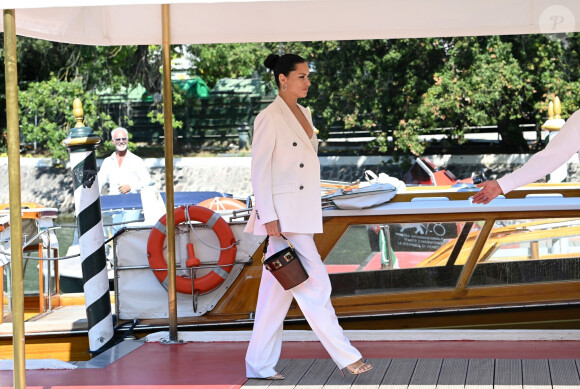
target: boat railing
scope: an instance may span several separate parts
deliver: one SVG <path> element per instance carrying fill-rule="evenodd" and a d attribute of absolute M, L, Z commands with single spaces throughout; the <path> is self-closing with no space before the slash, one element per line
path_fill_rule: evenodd
<path fill-rule="evenodd" d="M 569 187 L 548 185 L 543 186 L 537 185 L 525 189 L 515 190 L 505 195 L 499 196 L 490 203 L 485 205 L 472 203 L 471 198 L 478 189 L 470 188 L 461 188 L 457 189 L 450 187 L 441 188 L 427 187 L 413 187 L 409 190 L 397 194 L 389 201 L 375 207 L 363 209 L 340 209 L 336 207 L 323 209 L 323 217 L 344 216 L 379 215 L 408 214 L 479 213 L 518 211 L 524 212 L 536 210 L 580 210 L 580 186 Z"/>
<path fill-rule="evenodd" d="M 38 308 L 40 312 L 52 311 L 53 297 L 59 293 L 58 260 L 65 259 L 58 257 L 59 248 L 58 241 L 53 232 L 61 227 L 59 226 L 45 227 L 39 227 L 39 231 L 30 238 L 28 238 L 28 234 L 23 234 L 24 241 L 22 245 L 22 249 L 24 253 L 37 252 L 37 256 L 23 255 L 22 257 L 25 261 L 23 265 L 23 274 L 25 275 L 28 268 L 28 264 L 30 260 L 38 261 L 39 280 L 38 293 Z M 11 252 L 0 243 L 0 291 L 2 291 L 0 322 L 3 323 L 5 306 L 11 311 L 11 279 L 10 262 Z M 7 294 L 6 298 L 9 304 L 4 303 L 4 276 L 5 271 L 7 282 Z M 34 213 L 26 215 L 29 218 L 37 219 L 44 216 L 35 211 Z M 46 264 L 46 272 L 43 270 Z"/>
<path fill-rule="evenodd" d="M 466 308 L 530 304 L 540 300 L 552 303 L 580 302 L 580 230 L 576 227 L 580 222 L 580 186 L 571 184 L 564 185 L 536 184 L 521 188 L 495 199 L 487 205 L 473 204 L 471 198 L 476 189 L 438 188 L 410 188 L 405 192 L 397 194 L 391 201 L 372 208 L 352 210 L 329 208 L 323 210 L 324 234 L 314 237 L 320 253 L 329 268 L 338 313 L 347 309 L 355 295 L 365 295 L 368 304 L 355 308 L 362 313 L 374 311 L 396 312 L 405 304 L 405 311 L 425 311 L 453 306 Z M 369 250 L 371 227 L 383 232 L 384 246 Z M 445 236 L 436 234 L 435 226 L 453 228 L 456 232 Z M 353 241 L 352 236 L 358 236 L 359 247 L 346 247 L 344 242 Z M 403 266 L 392 267 L 394 258 L 408 262 Z M 351 259 L 358 251 L 362 252 L 356 261 Z"/>

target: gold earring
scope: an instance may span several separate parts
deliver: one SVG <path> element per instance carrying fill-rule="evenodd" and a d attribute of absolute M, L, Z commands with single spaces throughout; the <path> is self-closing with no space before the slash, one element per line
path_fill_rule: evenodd
<path fill-rule="evenodd" d="M 282 87 L 282 92 L 286 92 L 287 88 L 287 84 L 283 84 Z"/>

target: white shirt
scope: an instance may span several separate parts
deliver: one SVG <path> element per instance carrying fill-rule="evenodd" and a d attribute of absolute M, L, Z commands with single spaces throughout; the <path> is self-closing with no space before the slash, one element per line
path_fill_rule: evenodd
<path fill-rule="evenodd" d="M 509 192 L 514 189 L 536 181 L 544 177 L 569 160 L 569 158 L 575 154 L 580 152 L 580 109 L 569 118 L 556 136 L 549 142 L 545 148 L 531 157 L 523 166 L 511 173 L 504 176 L 497 181 L 504 194 Z"/>
<path fill-rule="evenodd" d="M 139 193 L 143 187 L 153 184 L 148 170 L 145 165 L 144 160 L 127 150 L 126 154 L 121 165 L 119 165 L 116 152 L 104 159 L 98 174 L 99 188 L 100 193 L 104 185 L 109 183 L 109 195 L 122 194 L 118 189 L 120 185 L 128 184 L 131 188 L 130 193 Z"/>

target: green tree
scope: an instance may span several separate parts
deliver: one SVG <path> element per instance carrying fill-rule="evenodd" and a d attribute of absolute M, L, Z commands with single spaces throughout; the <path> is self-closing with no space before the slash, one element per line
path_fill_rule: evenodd
<path fill-rule="evenodd" d="M 534 113 L 534 122 L 539 123 L 545 122 L 548 102 L 557 96 L 562 100 L 563 115 L 565 119 L 580 107 L 580 62 L 578 56 L 580 33 L 572 34 L 542 35 L 532 35 L 508 37 L 513 43 L 514 53 L 527 72 L 527 81 L 533 86 L 532 109 Z"/>
<path fill-rule="evenodd" d="M 73 100 L 78 97 L 82 101 L 85 117 L 85 125 L 92 128 L 95 133 L 100 135 L 103 128 L 113 128 L 114 124 L 107 115 L 98 113 L 98 98 L 94 93 L 86 92 L 79 81 L 61 81 L 54 77 L 46 81 L 28 83 L 27 89 L 20 92 L 19 97 L 21 132 L 25 142 L 34 142 L 43 150 L 50 152 L 54 159 L 62 161 L 69 159 L 67 152 L 61 142 L 68 135 L 70 128 L 76 123 L 73 114 Z"/>
<path fill-rule="evenodd" d="M 199 76 L 211 87 L 222 77 L 257 77 L 271 81 L 272 77 L 262 64 L 269 53 L 298 53 L 307 59 L 311 66 L 312 91 L 303 103 L 313 110 L 321 138 L 325 139 L 333 125 L 376 134 L 377 141 L 368 145 L 366 152 L 381 152 L 422 154 L 425 147 L 418 136 L 432 130 L 446 128 L 449 136 L 461 142 L 465 132 L 476 126 L 498 125 L 506 150 L 527 151 L 519 123 L 540 123 L 545 119 L 548 100 L 557 95 L 562 99 L 564 118 L 580 107 L 580 34 L 437 38 L 417 39 L 229 44 L 172 46 L 172 58 L 192 54 L 197 60 L 190 74 Z M 96 91 L 109 90 L 114 92 L 140 84 L 151 93 L 162 92 L 161 53 L 159 46 L 96 47 L 64 44 L 19 37 L 18 44 L 20 90 L 27 100 L 22 105 L 24 137 L 29 141 L 35 140 L 44 149 L 51 152 L 59 141 L 49 141 L 46 136 L 33 129 L 31 124 L 40 120 L 37 112 L 44 112 L 43 120 L 57 120 L 53 128 L 67 128 L 66 118 L 53 111 L 61 103 L 63 112 L 70 112 L 69 104 L 57 98 L 65 93 L 76 93 L 66 98 L 82 97 L 87 107 L 87 120 L 91 111 L 89 100 L 96 102 Z M 174 95 L 174 124 L 177 129 L 183 120 L 187 99 L 176 91 Z M 95 117 L 95 130 L 108 131 L 115 124 L 105 117 Z M 0 71 L 0 105 L 4 100 L 4 74 Z M 152 120 L 159 120 L 160 105 L 151 114 Z M 42 102 L 40 96 L 58 100 Z M 40 97 L 36 100 L 30 93 L 35 93 Z M 4 52 L 0 47 L 0 60 Z"/>
<path fill-rule="evenodd" d="M 409 152 L 420 154 L 423 150 L 423 146 L 419 140 L 415 118 L 420 97 L 432 83 L 424 76 L 432 73 L 441 66 L 442 49 L 437 39 L 401 39 L 395 40 L 334 41 L 311 43 L 315 67 L 313 79 L 312 95 L 309 100 L 323 120 L 320 126 L 325 136 L 333 125 L 343 125 L 346 129 L 361 128 L 378 135 L 378 142 L 373 145 L 381 152 L 386 152 L 389 148 L 388 136 L 393 136 L 392 151 L 396 153 Z"/>
<path fill-rule="evenodd" d="M 275 44 L 261 43 L 244 43 L 238 44 L 231 43 L 227 44 L 188 45 L 188 52 L 196 58 L 195 67 L 192 71 L 193 75 L 201 77 L 211 88 L 222 78 L 228 77 L 232 78 L 245 77 L 251 77 L 263 66 L 262 62 L 272 50 Z"/>
<path fill-rule="evenodd" d="M 54 91 L 55 83 L 59 82 L 80 85 L 81 89 L 74 92 L 90 93 L 106 89 L 115 93 L 124 87 L 128 88 L 140 84 L 152 93 L 161 91 L 162 77 L 160 70 L 161 58 L 159 46 L 92 46 L 67 44 L 22 37 L 19 37 L 17 43 L 19 90 L 25 93 L 33 83 L 36 91 L 46 86 L 47 90 L 43 95 L 51 95 Z M 36 138 L 44 150 L 53 150 L 52 146 L 45 146 L 40 135 L 22 132 L 25 139 Z M 0 72 L 0 105 L 5 106 L 4 72 Z M 5 134 L 5 112 L 1 111 L 0 116 L 1 122 L 0 135 Z M 116 125 L 108 120 L 98 120 L 102 126 Z M 0 60 L 3 68 L 4 52 L 0 47 Z M 4 136 L 0 136 L 0 148 L 5 147 Z M 73 99 L 80 96 L 66 96 Z M 65 123 L 55 123 L 57 127 Z"/>
<path fill-rule="evenodd" d="M 503 149 L 509 152 L 528 152 L 529 148 L 523 136 L 520 124 L 541 123 L 546 119 L 548 101 L 557 95 L 564 99 L 565 113 L 571 113 L 579 107 L 577 95 L 578 87 L 577 54 L 568 47 L 571 41 L 578 41 L 572 37 L 558 37 L 543 35 L 527 35 L 523 36 L 458 37 L 447 40 L 445 66 L 431 76 L 434 82 L 424 96 L 419 112 L 420 126 L 428 129 L 449 128 L 449 132 L 461 144 L 465 132 L 472 127 L 478 126 L 497 125 L 501 137 Z"/>
<path fill-rule="evenodd" d="M 533 119 L 527 101 L 531 101 L 533 89 L 519 63 L 512 53 L 512 43 L 503 41 L 498 36 L 478 37 L 455 38 L 448 42 L 448 59 L 442 70 L 433 74 L 434 82 L 425 95 L 419 113 L 423 123 L 427 128 L 450 127 L 453 134 L 457 135 L 460 143 L 465 130 L 474 126 L 497 125 L 503 142 L 508 148 L 523 151 L 527 146 L 518 125 L 522 123 L 528 123 Z"/>

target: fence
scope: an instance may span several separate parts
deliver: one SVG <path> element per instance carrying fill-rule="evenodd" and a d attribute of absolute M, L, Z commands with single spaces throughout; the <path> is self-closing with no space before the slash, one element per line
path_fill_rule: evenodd
<path fill-rule="evenodd" d="M 176 119 L 183 122 L 183 127 L 175 131 L 176 140 L 180 147 L 209 150 L 226 149 L 232 144 L 238 145 L 239 130 L 246 131 L 252 127 L 256 115 L 274 100 L 274 96 L 260 96 L 237 93 L 212 93 L 208 98 L 187 100 L 184 106 L 174 107 L 174 115 Z M 113 120 L 125 126 L 131 133 L 133 142 L 156 144 L 162 141 L 164 137 L 163 126 L 159 123 L 153 123 L 148 114 L 161 112 L 161 105 L 154 102 L 128 101 L 103 104 L 101 109 L 112 116 Z"/>
<path fill-rule="evenodd" d="M 243 93 L 213 93 L 207 98 L 187 100 L 184 106 L 174 107 L 174 115 L 176 119 L 183 122 L 183 127 L 174 132 L 176 146 L 186 150 L 202 150 L 219 151 L 237 147 L 241 131 L 247 135 L 251 134 L 254 120 L 257 114 L 273 101 L 274 96 L 260 96 Z M 130 101 L 103 105 L 102 109 L 111 115 L 116 122 L 125 124 L 132 134 L 132 141 L 152 145 L 161 143 L 164 137 L 163 126 L 158 123 L 152 123 L 149 112 L 161 112 L 161 105 L 153 102 L 144 102 Z M 388 142 L 393 142 L 392 131 L 388 129 L 369 129 L 357 128 L 347 129 L 339 123 L 329 127 L 322 137 L 325 141 L 320 150 L 327 153 L 338 152 L 357 152 L 366 147 L 382 133 L 386 133 Z M 484 144 L 492 147 L 501 143 L 501 137 L 496 126 L 480 126 L 467 129 L 464 138 L 472 144 Z M 450 135 L 450 128 L 439 128 L 426 131 L 420 135 L 421 139 L 432 144 L 443 141 L 456 141 Z M 538 126 L 534 124 L 524 124 L 520 126 L 525 140 L 529 143 L 542 139 Z M 322 119 L 314 117 L 315 125 L 322 127 Z"/>

